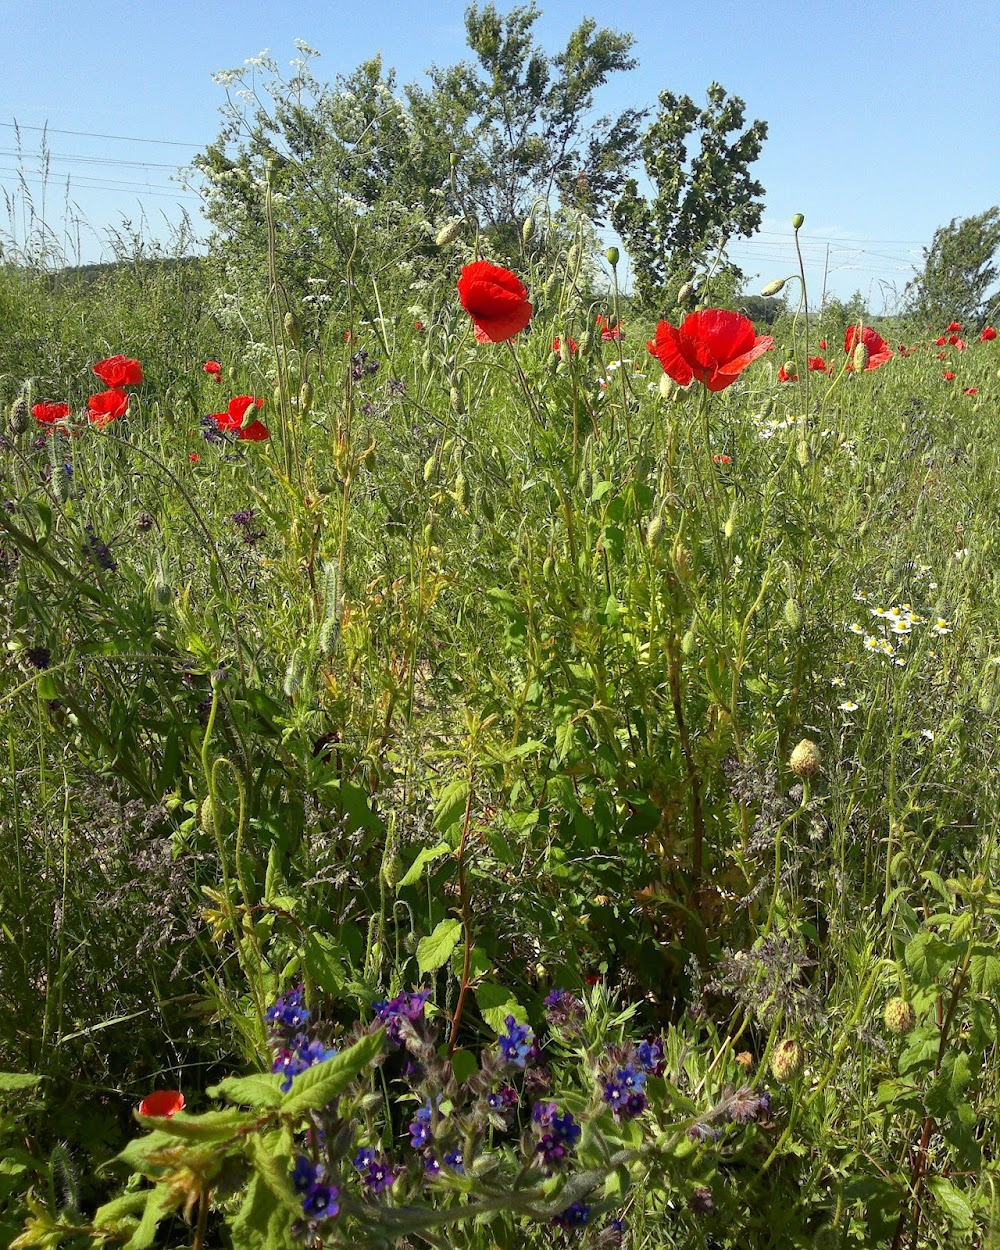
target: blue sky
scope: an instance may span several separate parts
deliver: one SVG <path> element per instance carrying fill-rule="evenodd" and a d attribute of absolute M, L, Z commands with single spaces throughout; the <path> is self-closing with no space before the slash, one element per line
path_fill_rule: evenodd
<path fill-rule="evenodd" d="M 558 1 L 543 4 L 536 34 L 547 51 L 556 52 L 584 15 L 635 36 L 639 68 L 613 82 L 598 99 L 601 112 L 654 103 L 660 90 L 689 93 L 699 101 L 713 79 L 747 102 L 748 116 L 766 119 L 770 134 L 754 171 L 766 189 L 766 216 L 760 235 L 731 249 L 734 259 L 761 284 L 792 269 L 790 218 L 801 210 L 811 291 L 818 298 L 827 266 L 827 290 L 844 298 L 860 288 L 874 309 L 892 306 L 937 227 L 1000 202 L 1000 0 L 975 0 L 962 4 L 840 2 L 787 4 L 763 0 L 641 3 L 624 0 L 604 11 Z M 0 0 L 4 54 L 0 80 L 0 182 L 15 214 L 0 202 L 0 233 L 25 230 L 19 170 L 41 211 L 40 129 L 47 124 L 50 160 L 43 215 L 64 245 L 77 246 L 63 234 L 67 175 L 72 199 L 88 223 L 79 237 L 84 259 L 96 259 L 104 229 L 125 219 L 163 237 L 182 202 L 197 219 L 199 202 L 171 181 L 171 171 L 217 135 L 223 91 L 210 76 L 266 49 L 284 66 L 296 55 L 294 39 L 303 39 L 322 53 L 314 70 L 328 80 L 380 51 L 402 82 L 416 80 L 430 63 L 448 65 L 465 56 L 463 3 L 450 0 L 370 0 L 365 7 L 342 2 L 264 2 L 84 3 Z M 19 158 L 14 121 L 21 125 Z"/>

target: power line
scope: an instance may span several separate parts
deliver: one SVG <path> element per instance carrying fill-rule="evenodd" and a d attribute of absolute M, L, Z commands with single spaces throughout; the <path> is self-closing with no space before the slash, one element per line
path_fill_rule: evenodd
<path fill-rule="evenodd" d="M 198 195 L 174 190 L 161 184 L 153 184 L 120 180 L 99 179 L 78 174 L 66 179 L 72 187 L 83 182 L 82 190 L 100 190 L 116 192 L 125 192 L 134 191 L 173 199 L 202 200 Z M 60 191 L 65 184 L 64 180 L 25 173 L 21 170 L 7 167 L 0 167 L 0 174 L 12 175 L 16 178 L 42 186 L 49 186 Z"/>
<path fill-rule="evenodd" d="M 47 151 L 32 158 L 47 161 L 51 160 L 72 163 L 106 165 L 118 167 L 175 170 L 179 167 L 174 164 L 124 160 L 116 158 L 87 156 L 74 154 L 66 154 Z M 26 154 L 14 149 L 0 148 L 0 156 L 23 159 L 31 158 L 34 154 Z"/>
<path fill-rule="evenodd" d="M 0 122 L 0 126 L 11 129 L 93 138 L 161 145 L 176 146 L 196 149 L 205 146 L 204 143 L 191 143 L 170 140 L 141 138 L 133 136 L 124 136 L 74 130 L 59 129 L 47 126 L 36 126 L 17 123 Z"/>

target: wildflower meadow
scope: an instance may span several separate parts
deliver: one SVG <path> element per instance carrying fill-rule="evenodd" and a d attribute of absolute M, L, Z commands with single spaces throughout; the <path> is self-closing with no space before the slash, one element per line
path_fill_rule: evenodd
<path fill-rule="evenodd" d="M 533 208 L 504 236 L 470 212 L 352 232 L 334 262 L 314 266 L 280 224 L 283 172 L 272 159 L 261 184 L 262 261 L 150 253 L 91 273 L 8 258 L 0 269 L 2 725 L 0 923 L 0 1242 L 13 1250 L 572 1247 L 683 1250 L 1000 1246 L 997 888 L 1000 434 L 1000 314 L 879 317 L 814 299 L 802 275 L 765 275 L 762 297 L 700 260 L 657 310 L 625 289 L 623 255 L 599 241 L 584 213 Z"/>

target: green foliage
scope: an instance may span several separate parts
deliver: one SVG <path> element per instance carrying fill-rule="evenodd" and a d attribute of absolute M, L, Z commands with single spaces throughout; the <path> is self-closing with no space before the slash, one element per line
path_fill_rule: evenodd
<path fill-rule="evenodd" d="M 751 235 L 759 227 L 763 212 L 763 186 L 750 176 L 750 167 L 758 159 L 767 131 L 766 123 L 757 119 L 744 130 L 745 104 L 739 97 L 729 96 L 717 82 L 708 87 L 708 104 L 702 109 L 690 97 L 661 92 L 657 116 L 643 134 L 640 149 L 646 175 L 656 190 L 651 201 L 641 194 L 637 180 L 630 177 L 611 211 L 611 221 L 626 245 L 633 263 L 637 296 L 646 308 L 663 310 L 674 305 L 680 285 L 702 271 L 716 269 L 730 240 Z"/>
<path fill-rule="evenodd" d="M 954 319 L 974 325 L 981 324 L 997 294 L 995 287 L 1000 274 L 1000 267 L 995 263 L 1000 246 L 1000 207 L 993 207 L 982 213 L 952 220 L 935 231 L 930 247 L 923 249 L 924 269 L 907 287 L 912 315 L 928 326 L 941 326 Z"/>

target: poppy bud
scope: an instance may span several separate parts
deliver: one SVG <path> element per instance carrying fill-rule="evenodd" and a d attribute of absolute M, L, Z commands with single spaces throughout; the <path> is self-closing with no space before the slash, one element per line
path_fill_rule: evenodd
<path fill-rule="evenodd" d="M 682 392 L 677 383 L 664 372 L 661 375 L 658 382 L 658 387 L 661 397 L 670 402 L 676 399 L 679 395 Z"/>
<path fill-rule="evenodd" d="M 802 615 L 800 606 L 798 602 L 795 598 L 788 598 L 785 603 L 783 611 L 784 620 L 791 632 L 797 633 L 801 627 L 802 621 Z"/>
<path fill-rule="evenodd" d="M 571 340 L 566 336 L 560 337 L 560 343 L 558 355 L 561 361 L 568 364 L 570 362 L 572 353 Z"/>
<path fill-rule="evenodd" d="M 731 540 L 735 532 L 738 518 L 738 505 L 735 499 L 731 506 L 730 512 L 724 527 L 724 535 L 727 540 Z"/>
<path fill-rule="evenodd" d="M 299 408 L 302 413 L 308 413 L 312 406 L 314 392 L 312 384 L 307 380 L 302 383 L 299 392 Z"/>
<path fill-rule="evenodd" d="M 681 650 L 684 656 L 689 657 L 693 654 L 696 646 L 696 634 L 691 628 L 684 633 L 681 642 Z"/>
<path fill-rule="evenodd" d="M 804 1058 L 803 1048 L 799 1042 L 791 1038 L 784 1038 L 776 1047 L 772 1054 L 770 1063 L 771 1071 L 776 1080 L 783 1084 L 791 1081 L 801 1072 Z"/>
<path fill-rule="evenodd" d="M 793 215 L 792 221 L 793 229 L 797 231 L 801 228 L 804 223 L 804 215 L 801 213 L 797 213 Z"/>
<path fill-rule="evenodd" d="M 29 406 L 27 394 L 22 393 L 12 404 L 9 415 L 9 426 L 12 433 L 16 435 L 23 434 L 29 427 Z"/>
<path fill-rule="evenodd" d="M 542 570 L 543 578 L 547 582 L 553 580 L 555 571 L 555 561 L 553 556 L 548 555 L 543 562 Z"/>
<path fill-rule="evenodd" d="M 458 236 L 462 229 L 464 222 L 464 218 L 457 218 L 446 224 L 438 233 L 436 237 L 436 244 L 439 248 L 443 248 L 453 242 Z"/>
<path fill-rule="evenodd" d="M 792 752 L 789 759 L 789 769 L 797 777 L 804 780 L 813 776 L 819 771 L 821 764 L 821 757 L 819 749 L 816 743 L 808 739 L 803 739 L 797 745 Z"/>
<path fill-rule="evenodd" d="M 858 342 L 854 349 L 852 360 L 853 367 L 855 372 L 861 372 L 867 370 L 870 360 L 870 353 L 867 345 L 863 342 Z"/>
<path fill-rule="evenodd" d="M 797 372 L 795 360 L 790 358 L 786 361 L 782 367 L 781 372 L 787 376 L 789 380 L 795 380 L 797 377 Z"/>
<path fill-rule="evenodd" d="M 453 151 L 450 155 L 450 166 L 452 170 L 456 169 L 459 163 L 459 154 Z"/>
<path fill-rule="evenodd" d="M 158 570 L 154 582 L 153 592 L 156 605 L 162 607 L 169 606 L 172 600 L 173 594 L 173 590 L 169 583 L 165 580 L 162 570 Z"/>
<path fill-rule="evenodd" d="M 677 304 L 683 308 L 694 295 L 695 291 L 694 284 L 690 281 L 686 281 L 680 287 L 677 294 Z"/>
<path fill-rule="evenodd" d="M 567 260 L 568 268 L 574 272 L 577 270 L 580 259 L 580 248 L 575 244 L 570 246 L 567 256 Z"/>
<path fill-rule="evenodd" d="M 210 794 L 204 800 L 199 810 L 199 825 L 202 830 L 210 835 L 214 836 L 215 828 L 215 817 L 213 800 Z"/>
<path fill-rule="evenodd" d="M 428 457 L 425 463 L 423 471 L 423 479 L 425 483 L 430 483 L 437 471 L 438 465 L 438 461 L 436 453 Z"/>
<path fill-rule="evenodd" d="M 804 439 L 800 439 L 797 444 L 796 449 L 796 454 L 798 462 L 802 468 L 806 468 L 810 462 L 810 451 L 808 443 Z"/>
<path fill-rule="evenodd" d="M 592 337 L 588 330 L 580 335 L 578 342 L 578 351 L 581 356 L 586 355 L 592 342 Z"/>
<path fill-rule="evenodd" d="M 457 386 L 453 385 L 450 389 L 449 400 L 451 411 L 457 415 L 461 415 L 465 412 L 465 408 L 461 393 Z"/>
<path fill-rule="evenodd" d="M 530 242 L 534 236 L 536 231 L 536 225 L 534 217 L 530 215 L 525 220 L 522 227 L 522 238 L 525 244 Z"/>
<path fill-rule="evenodd" d="M 456 503 L 463 511 L 468 509 L 470 498 L 470 492 L 467 480 L 463 471 L 459 469 L 455 481 L 454 489 L 452 493 Z"/>
<path fill-rule="evenodd" d="M 293 346 L 298 346 L 300 339 L 300 329 L 298 321 L 293 312 L 289 310 L 285 315 L 283 321 L 284 330 L 289 340 Z"/>
<path fill-rule="evenodd" d="M 305 648 L 300 646 L 292 654 L 287 667 L 283 683 L 284 692 L 290 698 L 294 697 L 300 690 L 304 674 L 306 657 Z"/>
<path fill-rule="evenodd" d="M 611 246 L 606 249 L 605 255 L 608 262 L 612 267 L 616 267 L 619 264 L 620 254 L 618 247 Z"/>
<path fill-rule="evenodd" d="M 390 889 L 394 889 L 404 874 L 402 861 L 396 843 L 387 843 L 381 865 L 381 874 L 385 883 Z"/>
<path fill-rule="evenodd" d="M 760 294 L 763 297 L 771 297 L 779 293 L 787 282 L 787 277 L 774 280 L 761 289 Z"/>
<path fill-rule="evenodd" d="M 557 273 L 553 273 L 546 282 L 543 291 L 543 299 L 547 302 L 552 298 L 557 288 L 559 279 Z"/>
<path fill-rule="evenodd" d="M 665 523 L 662 515 L 658 514 L 650 520 L 647 527 L 646 534 L 646 540 L 647 546 L 651 549 L 657 548 L 663 541 L 665 529 Z"/>
<path fill-rule="evenodd" d="M 916 1022 L 916 1015 L 913 1004 L 899 997 L 890 1000 L 886 1005 L 883 1018 L 888 1031 L 899 1038 L 911 1032 Z"/>

